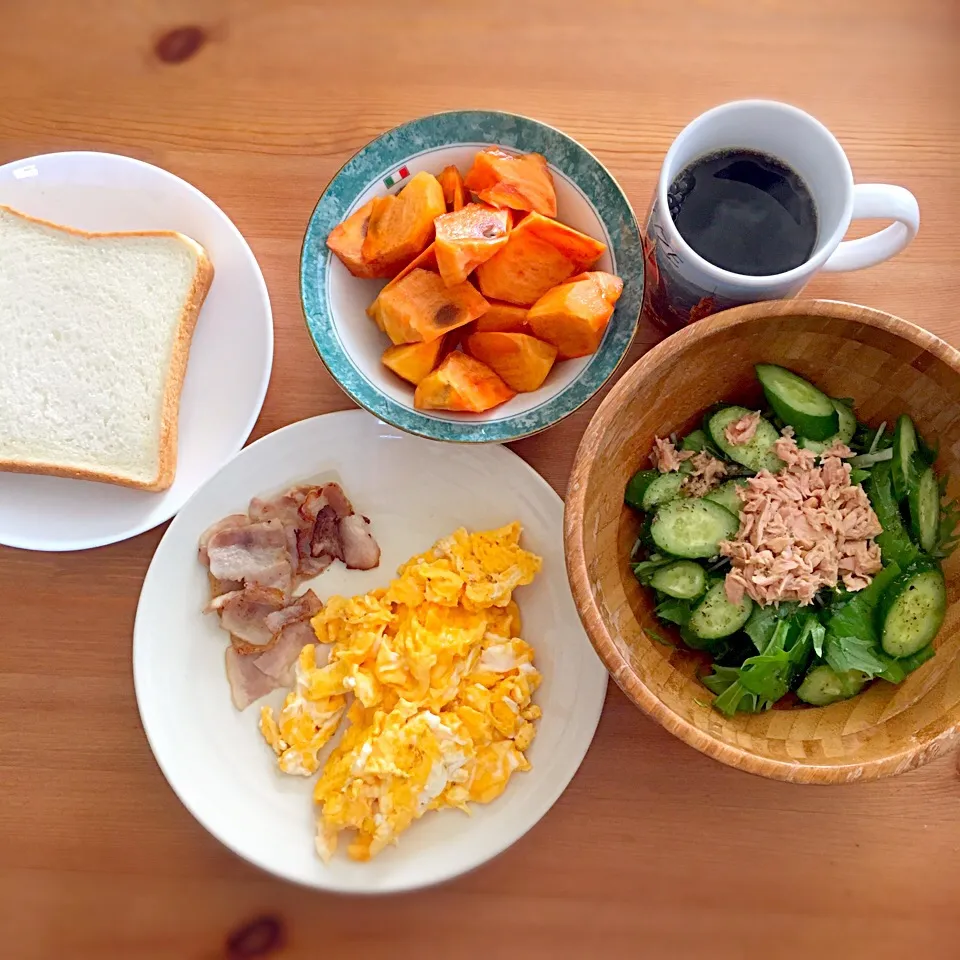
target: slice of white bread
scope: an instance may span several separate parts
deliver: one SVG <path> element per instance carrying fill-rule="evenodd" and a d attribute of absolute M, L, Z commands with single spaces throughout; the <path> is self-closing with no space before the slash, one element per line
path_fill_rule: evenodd
<path fill-rule="evenodd" d="M 90 233 L 38 220 L 0 205 L 0 471 L 46 474 L 108 482 L 151 491 L 164 490 L 172 484 L 176 468 L 178 411 L 189 350 L 200 308 L 212 282 L 213 267 L 201 245 L 176 232 Z"/>

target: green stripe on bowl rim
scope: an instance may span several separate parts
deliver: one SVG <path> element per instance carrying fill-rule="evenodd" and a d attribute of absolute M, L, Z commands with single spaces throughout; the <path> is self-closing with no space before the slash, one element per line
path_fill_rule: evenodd
<path fill-rule="evenodd" d="M 588 150 L 561 131 L 523 116 L 494 111 L 454 111 L 422 117 L 389 130 L 360 149 L 334 176 L 314 207 L 303 241 L 300 266 L 301 303 L 308 331 L 322 362 L 344 391 L 362 407 L 396 428 L 431 439 L 456 442 L 509 442 L 547 429 L 586 403 L 613 374 L 633 340 L 643 300 L 644 264 L 639 228 L 631 206 L 616 180 Z M 516 151 L 543 153 L 551 166 L 582 194 L 603 224 L 614 271 L 624 280 L 624 288 L 599 348 L 574 381 L 533 409 L 491 420 L 452 420 L 418 411 L 385 395 L 356 365 L 342 343 L 329 308 L 327 289 L 332 254 L 324 244 L 330 231 L 350 213 L 360 195 L 422 153 L 450 146 L 473 145 L 499 145 Z"/>

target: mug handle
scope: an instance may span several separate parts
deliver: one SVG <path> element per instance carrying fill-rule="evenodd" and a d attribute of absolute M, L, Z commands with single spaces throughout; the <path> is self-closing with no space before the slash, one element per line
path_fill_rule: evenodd
<path fill-rule="evenodd" d="M 856 184 L 854 188 L 854 198 L 852 219 L 891 219 L 898 221 L 875 233 L 862 238 L 841 242 L 822 267 L 826 271 L 851 271 L 873 266 L 892 257 L 902 251 L 917 234 L 920 218 L 918 202 L 912 193 L 903 187 L 883 184 Z"/>

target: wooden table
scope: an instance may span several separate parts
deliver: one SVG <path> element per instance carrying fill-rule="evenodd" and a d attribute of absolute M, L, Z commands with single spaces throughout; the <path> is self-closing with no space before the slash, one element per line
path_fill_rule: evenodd
<path fill-rule="evenodd" d="M 960 955 L 960 793 L 955 755 L 891 781 L 839 788 L 804 788 L 752 778 L 706 759 L 646 719 L 612 686 L 595 742 L 571 786 L 547 817 L 511 850 L 473 874 L 437 889 L 378 901 L 327 896 L 281 883 L 239 860 L 204 832 L 174 797 L 152 758 L 139 723 L 130 668 L 131 628 L 141 581 L 162 529 L 85 554 L 46 555 L 0 548 L 0 954 L 6 958 L 205 960 L 229 956 L 228 935 L 264 914 L 282 923 L 286 944 L 270 957 L 557 957 L 742 958 L 749 957 L 954 958 Z M 524 113 L 560 127 L 597 153 L 643 212 L 668 143 L 687 120 L 719 101 L 758 94 L 793 101 L 825 120 L 848 149 L 858 180 L 904 183 L 918 196 L 924 219 L 919 238 L 900 258 L 860 274 L 824 276 L 808 292 L 865 303 L 905 316 L 960 344 L 957 225 L 960 221 L 960 9 L 954 0 L 836 0 L 829 4 L 762 0 L 535 2 L 313 3 L 172 0 L 168 2 L 10 2 L 0 5 L 0 162 L 59 149 L 105 149 L 143 158 L 185 177 L 220 204 L 247 237 L 264 270 L 274 308 L 277 351 L 272 384 L 254 436 L 349 403 L 315 358 L 301 318 L 296 285 L 300 239 L 317 195 L 344 160 L 374 135 L 408 118 L 455 107 L 499 108 Z M 515 446 L 562 494 L 578 439 L 597 402 L 552 431 Z M 657 338 L 644 327 L 630 356 L 633 360 Z"/>

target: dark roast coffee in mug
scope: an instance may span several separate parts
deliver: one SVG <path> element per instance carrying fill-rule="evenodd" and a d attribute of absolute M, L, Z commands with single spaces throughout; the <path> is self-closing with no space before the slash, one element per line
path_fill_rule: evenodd
<path fill-rule="evenodd" d="M 716 266 L 740 275 L 770 276 L 786 272 L 806 262 L 815 248 L 818 235 L 817 210 L 809 189 L 798 173 L 771 155 L 748 149 L 726 149 L 699 158 L 683 168 L 670 185 L 667 196 L 670 215 L 682 237 L 697 254 Z"/>

